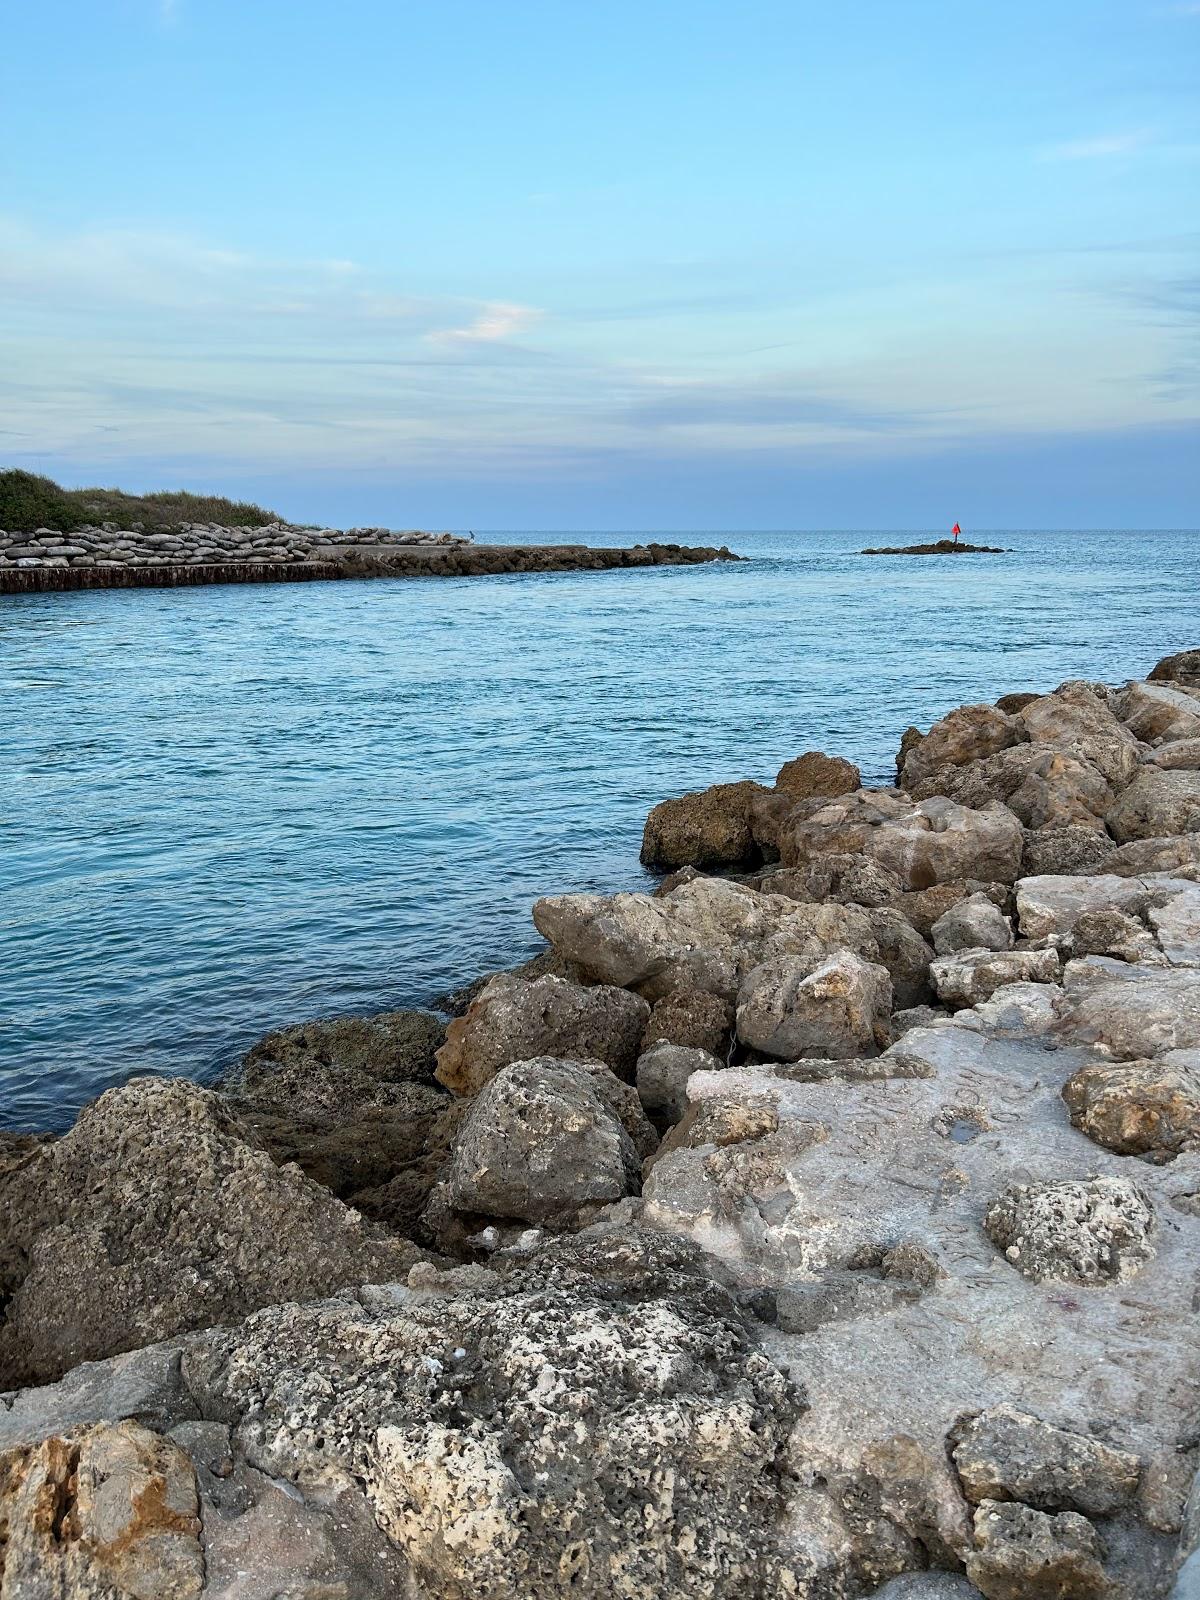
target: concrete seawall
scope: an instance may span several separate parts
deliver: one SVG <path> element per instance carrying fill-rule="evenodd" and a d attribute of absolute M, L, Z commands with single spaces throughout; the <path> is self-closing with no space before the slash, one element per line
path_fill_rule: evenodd
<path fill-rule="evenodd" d="M 536 572 L 599 571 L 655 566 L 700 564 L 713 561 L 742 559 L 725 548 L 653 544 L 620 548 L 601 548 L 578 545 L 524 546 L 479 545 L 399 547 L 385 551 L 339 550 L 333 558 L 289 563 L 252 562 L 172 563 L 155 566 L 23 567 L 0 568 L 0 594 L 97 589 L 188 586 L 219 583 L 285 582 L 383 578 L 460 577 Z"/>

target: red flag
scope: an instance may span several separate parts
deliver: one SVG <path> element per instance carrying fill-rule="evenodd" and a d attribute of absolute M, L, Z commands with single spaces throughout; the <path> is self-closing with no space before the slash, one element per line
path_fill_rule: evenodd
<path fill-rule="evenodd" d="M 955 537 L 959 535 L 961 531 L 959 524 L 956 522 L 953 527 L 952 532 Z"/>

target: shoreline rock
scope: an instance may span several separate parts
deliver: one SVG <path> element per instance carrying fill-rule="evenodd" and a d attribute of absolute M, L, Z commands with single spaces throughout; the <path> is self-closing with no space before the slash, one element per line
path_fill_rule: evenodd
<path fill-rule="evenodd" d="M 1200 1269 L 1200 822 L 1188 765 L 1200 704 L 1200 652 L 1183 652 L 1121 689 L 1080 683 L 958 710 L 902 739 L 897 788 L 867 790 L 850 764 L 809 751 L 775 779 L 701 790 L 650 814 L 647 855 L 669 873 L 655 893 L 548 895 L 532 913 L 549 949 L 526 966 L 474 985 L 456 1022 L 411 1012 L 302 1024 L 264 1038 L 216 1093 L 183 1081 L 136 1079 L 102 1096 L 61 1139 L 0 1137 L 0 1382 L 26 1386 L 0 1397 L 0 1597 L 160 1595 L 216 1600 L 271 1593 L 364 1600 L 860 1600 L 1167 1600 L 1183 1600 L 1200 1541 L 1200 1361 L 1193 1306 Z"/>

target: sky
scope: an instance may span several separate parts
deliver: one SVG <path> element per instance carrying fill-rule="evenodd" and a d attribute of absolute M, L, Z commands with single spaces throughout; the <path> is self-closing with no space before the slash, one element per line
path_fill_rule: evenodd
<path fill-rule="evenodd" d="M 1200 525 L 1200 0 L 786 0 L 142 0 L 42 0 L 10 9 L 0 64 L 0 459 L 64 481 L 247 494 L 296 519 L 443 528 L 582 529 L 1161 527 Z"/>

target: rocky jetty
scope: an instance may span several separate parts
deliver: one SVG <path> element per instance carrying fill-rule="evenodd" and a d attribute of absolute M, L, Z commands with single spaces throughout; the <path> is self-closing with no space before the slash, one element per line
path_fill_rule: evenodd
<path fill-rule="evenodd" d="M 85 525 L 65 535 L 44 527 L 31 534 L 0 532 L 0 593 L 116 587 L 166 587 L 217 582 L 295 581 L 341 578 L 484 575 L 510 572 L 608 569 L 740 559 L 727 549 L 654 543 L 625 548 L 477 545 L 461 535 L 369 528 L 338 530 L 273 523 L 249 528 L 190 523 L 168 530 L 121 529 L 109 523 L 99 526 Z"/>
<path fill-rule="evenodd" d="M 1007 553 L 1004 547 L 992 547 L 944 538 L 936 541 L 900 547 L 868 547 L 859 553 L 867 555 L 952 555 L 968 553 Z"/>
<path fill-rule="evenodd" d="M 140 1077 L 101 1096 L 60 1139 L 0 1134 L 0 1480 L 0 1600 L 513 1600 L 859 1600 L 1188 1600 L 1200 1582 L 1200 1340 L 1200 651 L 1185 651 L 1119 688 L 1079 681 L 956 710 L 901 740 L 895 787 L 866 790 L 851 763 L 813 751 L 787 762 L 772 785 L 746 780 L 663 802 L 647 818 L 642 860 L 665 875 L 653 892 L 549 895 L 532 912 L 548 948 L 534 962 L 467 987 L 449 1024 L 420 1011 L 310 1023 L 267 1036 L 217 1088 Z"/>

